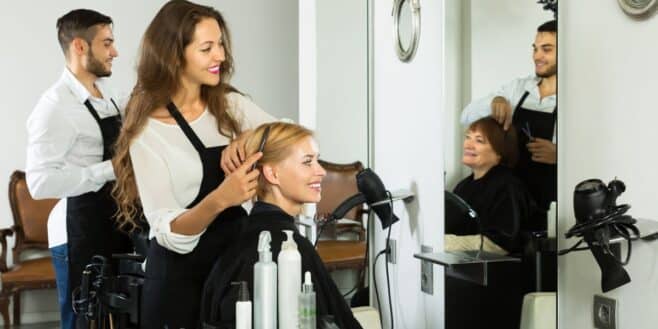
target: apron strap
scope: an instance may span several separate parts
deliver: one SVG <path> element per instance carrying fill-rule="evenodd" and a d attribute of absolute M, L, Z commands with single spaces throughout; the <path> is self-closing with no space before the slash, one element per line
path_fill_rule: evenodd
<path fill-rule="evenodd" d="M 521 109 L 524 102 L 528 96 L 529 95 L 529 91 L 526 90 L 515 107 L 513 117 L 517 113 L 519 109 Z M 554 108 L 553 112 L 552 110 L 553 123 L 554 127 L 557 122 L 557 104 Z"/>
<path fill-rule="evenodd" d="M 98 114 L 94 108 L 91 104 L 88 98 L 87 100 L 85 100 L 84 104 L 90 113 L 92 115 L 100 126 L 101 120 Z"/>
<path fill-rule="evenodd" d="M 114 106 L 117 111 L 117 112 L 119 116 L 120 117 L 121 117 L 121 113 L 118 106 L 115 101 L 111 98 L 110 99 L 110 100 Z"/>
<path fill-rule="evenodd" d="M 526 90 L 517 104 L 514 111 L 516 113 L 522 106 L 525 100 L 528 96 L 529 95 L 529 91 Z"/>
<path fill-rule="evenodd" d="M 198 152 L 201 153 L 206 149 L 205 146 L 183 117 L 182 115 L 172 101 L 167 104 L 167 108 L 169 112 L 175 120 L 184 133 L 188 139 L 193 145 Z"/>

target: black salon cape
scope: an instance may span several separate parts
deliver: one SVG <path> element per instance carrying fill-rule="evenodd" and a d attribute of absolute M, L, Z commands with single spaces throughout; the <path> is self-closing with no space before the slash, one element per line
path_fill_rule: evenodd
<path fill-rule="evenodd" d="M 450 218 L 449 214 L 446 215 L 446 226 L 445 233 L 450 234 L 462 235 L 483 234 L 499 246 L 512 253 L 521 251 L 520 230 L 528 231 L 545 229 L 545 221 L 543 212 L 539 209 L 522 182 L 513 174 L 512 170 L 501 165 L 493 166 L 481 179 L 474 180 L 472 175 L 462 180 L 455 188 L 453 192 L 466 201 L 477 213 L 479 219 L 475 220 L 460 218 Z"/>
<path fill-rule="evenodd" d="M 481 229 L 484 235 L 516 257 L 520 257 L 523 250 L 521 232 L 541 229 L 543 220 L 545 226 L 544 212 L 538 208 L 523 184 L 513 173 L 511 169 L 500 165 L 491 168 L 481 179 L 474 180 L 472 175 L 461 181 L 453 191 L 470 205 L 478 214 L 478 220 L 451 215 L 446 211 L 446 226 L 445 233 L 461 235 L 479 234 Z M 529 268 L 533 268 L 534 263 L 529 267 L 525 263 L 493 263 L 488 266 L 488 286 L 483 286 L 450 276 L 445 276 L 445 329 L 478 329 L 488 327 L 493 323 L 495 328 L 518 329 L 519 325 L 523 295 L 531 290 L 534 274 Z"/>
<path fill-rule="evenodd" d="M 237 244 L 227 252 L 214 266 L 205 284 L 202 301 L 201 320 L 204 328 L 235 328 L 235 306 L 238 290 L 236 286 L 232 286 L 230 282 L 243 281 L 248 282 L 250 297 L 253 306 L 253 268 L 258 259 L 257 247 L 260 231 L 269 230 L 272 238 L 271 246 L 272 260 L 276 261 L 283 241 L 287 239 L 283 230 L 293 230 L 295 242 L 301 255 L 302 265 L 302 273 L 310 270 L 316 297 L 317 318 L 318 322 L 325 315 L 333 315 L 335 323 L 342 329 L 362 328 L 353 315 L 349 307 L 330 276 L 318 254 L 309 240 L 299 234 L 292 217 L 285 213 L 278 207 L 258 201 L 254 206 L 250 215 L 243 220 L 243 226 Z"/>

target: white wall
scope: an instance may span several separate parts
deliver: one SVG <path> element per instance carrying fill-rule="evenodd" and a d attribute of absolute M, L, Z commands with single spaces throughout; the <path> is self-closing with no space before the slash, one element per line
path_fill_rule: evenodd
<path fill-rule="evenodd" d="M 443 1 L 422 1 L 421 34 L 418 51 L 412 62 L 404 64 L 398 60 L 393 45 L 393 21 L 391 16 L 392 0 L 376 0 L 374 5 L 374 168 L 389 190 L 407 188 L 418 194 L 414 202 L 406 206 L 401 202 L 396 202 L 395 211 L 401 220 L 393 226 L 391 237 L 397 241 L 398 257 L 397 264 L 390 267 L 392 295 L 394 307 L 395 328 L 442 328 L 444 320 L 443 311 L 443 272 L 438 266 L 434 266 L 434 295 L 428 295 L 420 291 L 420 261 L 412 256 L 421 250 L 421 245 L 427 245 L 437 250 L 442 250 L 443 238 L 443 209 L 442 112 L 444 104 L 442 99 L 443 63 Z M 390 327 L 384 265 L 381 259 L 375 271 L 382 304 L 381 312 L 384 319 L 384 328 Z M 374 252 L 384 248 L 385 235 L 379 223 L 375 223 Z"/>
<path fill-rule="evenodd" d="M 113 83 L 117 89 L 129 92 L 132 88 L 135 78 L 134 74 L 135 58 L 142 33 L 164 1 L 136 1 L 92 2 L 80 0 L 47 1 L 27 0 L 4 3 L 2 20 L 0 20 L 0 38 L 3 42 L 3 50 L 0 54 L 0 71 L 4 75 L 0 80 L 0 104 L 4 118 L 0 122 L 0 148 L 4 153 L 3 160 L 0 164 L 0 186 L 6 186 L 12 170 L 24 168 L 26 139 L 25 123 L 40 94 L 57 80 L 64 66 L 63 56 L 56 39 L 55 23 L 57 18 L 74 8 L 92 8 L 113 17 L 115 23 L 114 30 L 119 56 L 114 62 Z M 234 85 L 249 95 L 263 108 L 277 117 L 287 117 L 297 121 L 298 68 L 297 63 L 297 0 L 235 0 L 215 1 L 205 0 L 198 2 L 216 6 L 225 15 L 233 36 L 236 71 L 233 80 Z M 55 292 L 28 293 L 23 300 L 24 322 L 32 322 L 57 317 Z M 3 197 L 0 201 L 0 228 L 13 225 L 7 199 Z"/>
<path fill-rule="evenodd" d="M 499 88 L 501 84 L 514 78 L 528 76 L 534 72 L 534 65 L 532 59 L 532 47 L 538 26 L 547 21 L 553 19 L 553 13 L 542 9 L 542 6 L 533 1 L 503 0 L 490 1 L 486 0 L 470 0 L 470 54 L 466 54 L 470 59 L 470 68 L 471 74 L 469 95 L 474 98 L 483 96 Z"/>
<path fill-rule="evenodd" d="M 615 1 L 581 0 L 560 2 L 559 31 L 559 107 L 558 196 L 558 237 L 574 224 L 572 196 L 574 186 L 583 179 L 598 178 L 608 181 L 617 177 L 626 183 L 627 189 L 618 202 L 632 204 L 629 213 L 636 217 L 658 219 L 657 195 L 655 189 L 658 179 L 658 172 L 655 168 L 658 161 L 654 145 L 658 135 L 655 90 L 658 85 L 658 45 L 654 42 L 658 37 L 658 20 L 655 16 L 647 20 L 635 20 L 624 15 Z M 619 300 L 619 327 L 637 329 L 656 328 L 658 316 L 658 245 L 639 242 L 634 244 L 630 264 L 626 267 L 633 281 L 605 295 Z M 579 252 L 559 258 L 558 316 L 560 328 L 592 328 L 592 299 L 594 294 L 600 294 L 600 272 L 590 252 Z M 565 248 L 576 241 L 559 241 L 560 248 Z"/>
<path fill-rule="evenodd" d="M 484 96 L 496 90 L 503 84 L 515 78 L 527 76 L 533 73 L 532 48 L 537 28 L 540 24 L 553 19 L 553 13 L 545 10 L 535 1 L 503 0 L 446 0 L 447 10 L 446 45 L 446 93 L 445 160 L 447 176 L 446 185 L 448 189 L 452 189 L 460 179 L 471 172 L 461 165 L 461 149 L 464 129 L 459 123 L 461 111 L 470 101 Z"/>
<path fill-rule="evenodd" d="M 317 0 L 317 129 L 316 133 L 321 149 L 322 158 L 331 162 L 348 163 L 358 160 L 367 165 L 368 140 L 367 123 L 368 72 L 367 67 L 368 54 L 367 23 L 367 0 Z"/>

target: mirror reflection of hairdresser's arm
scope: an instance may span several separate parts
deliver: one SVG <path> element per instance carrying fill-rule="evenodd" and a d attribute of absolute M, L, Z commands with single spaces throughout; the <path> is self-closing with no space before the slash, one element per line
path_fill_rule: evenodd
<path fill-rule="evenodd" d="M 484 97 L 472 101 L 466 106 L 462 112 L 460 121 L 463 126 L 467 126 L 479 119 L 487 116 L 492 115 L 492 100 L 497 96 L 505 98 L 510 104 L 512 111 L 521 98 L 525 90 L 526 82 L 534 80 L 534 76 L 527 76 L 529 77 L 515 79 L 500 87 L 500 89 Z"/>
<path fill-rule="evenodd" d="M 108 181 L 114 180 L 115 176 L 111 161 L 105 161 L 86 166 L 76 166 L 65 160 L 79 135 L 77 127 L 67 115 L 57 109 L 62 104 L 56 104 L 48 99 L 41 99 L 27 122 L 28 141 L 27 145 L 26 174 L 27 185 L 31 194 L 35 199 L 72 197 L 92 191 L 97 191 Z"/>

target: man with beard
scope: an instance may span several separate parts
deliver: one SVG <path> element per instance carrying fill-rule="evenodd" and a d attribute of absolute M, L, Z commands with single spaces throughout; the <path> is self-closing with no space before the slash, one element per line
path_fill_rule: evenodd
<path fill-rule="evenodd" d="M 111 160 L 113 155 L 112 147 L 121 127 L 121 111 L 116 97 L 108 87 L 104 77 L 111 76 L 112 60 L 119 55 L 114 46 L 111 18 L 93 10 L 79 9 L 70 12 L 59 18 L 56 24 L 59 42 L 65 56 L 66 65 L 58 81 L 42 95 L 27 122 L 28 139 L 26 169 L 27 184 L 34 199 L 59 198 L 59 201 L 49 216 L 48 225 L 49 246 L 52 252 L 58 290 L 61 316 L 61 328 L 66 329 L 74 328 L 76 320 L 72 307 L 72 291 L 80 285 L 83 270 L 93 255 L 102 255 L 109 258 L 112 254 L 132 251 L 129 238 L 117 230 L 112 218 L 117 209 L 110 194 L 115 176 Z"/>
<path fill-rule="evenodd" d="M 557 48 L 556 44 L 557 32 L 557 24 L 555 20 L 544 23 L 538 27 L 533 49 L 533 58 L 535 65 L 535 74 L 524 78 L 513 80 L 491 95 L 472 102 L 462 112 L 461 121 L 463 125 L 468 125 L 478 119 L 490 115 L 498 121 L 507 130 L 513 123 L 519 138 L 519 161 L 515 169 L 516 173 L 527 186 L 535 200 L 542 209 L 548 210 L 550 203 L 556 200 L 557 182 L 555 131 L 557 114 L 556 99 L 557 75 Z"/>

